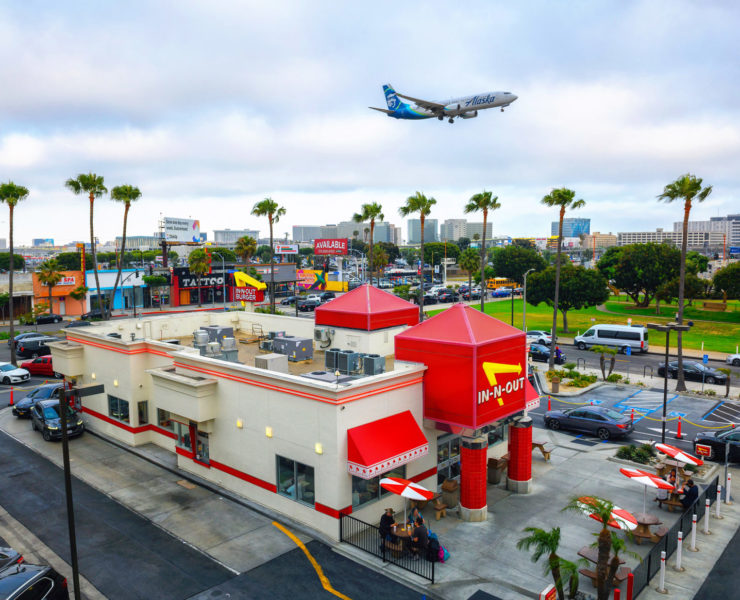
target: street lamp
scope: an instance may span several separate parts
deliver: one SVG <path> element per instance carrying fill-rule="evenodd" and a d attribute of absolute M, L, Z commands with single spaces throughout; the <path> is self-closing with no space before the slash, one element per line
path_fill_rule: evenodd
<path fill-rule="evenodd" d="M 533 267 L 524 273 L 523 282 L 523 329 L 526 334 L 527 329 L 526 322 L 526 295 L 527 275 L 535 270 Z"/>
<path fill-rule="evenodd" d="M 221 258 L 222 265 L 223 285 L 223 295 L 224 309 L 226 309 L 226 277 L 225 264 L 224 257 L 219 252 L 213 252 L 210 254 L 218 256 Z M 215 304 L 215 290 L 214 292 L 214 306 Z"/>
<path fill-rule="evenodd" d="M 664 324 L 648 323 L 647 328 L 666 333 L 666 338 L 664 372 L 664 388 L 663 401 L 662 428 L 661 443 L 665 443 L 666 421 L 667 393 L 668 379 L 669 341 L 671 331 L 688 331 L 691 326 L 672 322 Z"/>

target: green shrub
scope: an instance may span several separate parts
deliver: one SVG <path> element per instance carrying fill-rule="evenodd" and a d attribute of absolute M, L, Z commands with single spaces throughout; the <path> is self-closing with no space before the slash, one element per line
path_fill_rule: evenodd
<path fill-rule="evenodd" d="M 684 470 L 692 473 L 696 473 L 698 469 L 696 465 L 688 464 L 687 463 L 684 467 Z"/>
<path fill-rule="evenodd" d="M 570 363 L 565 363 L 563 366 L 565 370 L 570 371 L 576 369 L 577 365 L 576 363 L 568 362 Z"/>
<path fill-rule="evenodd" d="M 5 331 L 0 331 L 0 340 L 5 340 L 9 339 L 9 332 Z"/>
<path fill-rule="evenodd" d="M 583 380 L 585 379 L 577 378 L 579 379 L 574 379 L 568 384 L 573 387 L 580 388 L 584 388 L 590 385 L 590 382 Z"/>
<path fill-rule="evenodd" d="M 656 451 L 653 445 L 648 443 L 644 443 L 640 445 L 639 450 L 641 450 L 648 453 L 651 457 L 655 457 L 656 455 Z"/>
<path fill-rule="evenodd" d="M 635 462 L 642 464 L 648 464 L 652 457 L 650 453 L 639 447 L 634 453 L 632 459 Z"/>
<path fill-rule="evenodd" d="M 708 396 L 716 396 L 716 391 L 711 389 L 707 389 L 704 393 Z"/>
<path fill-rule="evenodd" d="M 636 449 L 634 445 L 628 446 L 622 446 L 617 450 L 616 457 L 617 458 L 625 460 L 632 460 L 633 454 Z"/>
<path fill-rule="evenodd" d="M 616 383 L 622 380 L 622 375 L 617 373 L 612 373 L 612 374 L 608 376 L 606 380 L 607 382 Z"/>
<path fill-rule="evenodd" d="M 579 379 L 580 375 L 577 371 L 573 370 L 566 370 L 564 375 L 568 378 L 575 379 Z"/>
<path fill-rule="evenodd" d="M 255 313 L 272 314 L 270 308 L 268 307 L 257 307 L 254 311 Z M 284 315 L 286 314 L 282 311 L 276 308 L 275 313 L 273 314 L 280 315 Z"/>

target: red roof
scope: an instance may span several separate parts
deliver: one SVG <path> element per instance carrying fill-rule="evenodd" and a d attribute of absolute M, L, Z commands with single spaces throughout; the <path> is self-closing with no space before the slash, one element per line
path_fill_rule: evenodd
<path fill-rule="evenodd" d="M 352 474 L 365 479 L 370 479 L 381 474 L 428 454 L 430 444 L 409 410 L 356 427 L 348 430 L 348 470 Z"/>
<path fill-rule="evenodd" d="M 417 325 L 419 315 L 419 307 L 392 294 L 366 284 L 336 298 L 315 309 L 315 325 L 324 325 L 347 328 L 367 330 L 373 330 L 402 325 Z"/>

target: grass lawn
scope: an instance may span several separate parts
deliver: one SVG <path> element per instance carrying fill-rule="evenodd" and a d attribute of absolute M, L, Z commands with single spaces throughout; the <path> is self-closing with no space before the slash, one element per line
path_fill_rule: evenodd
<path fill-rule="evenodd" d="M 585 331 L 593 324 L 604 323 L 627 324 L 627 318 L 632 317 L 632 324 L 645 324 L 649 322 L 664 323 L 674 319 L 675 308 L 668 307 L 665 316 L 657 317 L 654 308 L 637 309 L 632 305 L 623 303 L 618 307 L 621 314 L 610 314 L 591 308 L 568 312 L 569 332 L 562 330 L 562 315 L 558 313 L 558 335 L 572 337 Z M 733 353 L 740 342 L 740 318 L 733 322 L 699 321 L 698 319 L 710 319 L 716 317 L 717 313 L 692 309 L 703 316 L 691 316 L 685 311 L 687 320 L 697 319 L 692 329 L 683 335 L 684 348 L 700 350 L 703 341 L 705 350 Z M 535 307 L 528 304 L 526 310 L 528 329 L 541 329 L 549 331 L 552 325 L 552 308 L 543 303 Z M 502 301 L 486 302 L 486 313 L 507 323 L 511 323 L 511 299 Z M 517 297 L 514 301 L 514 326 L 522 329 L 522 299 Z M 658 332 L 650 331 L 650 344 L 653 348 L 665 346 L 665 336 Z M 442 312 L 443 308 L 426 311 L 430 316 Z M 609 310 L 618 303 L 610 302 L 606 304 Z M 671 337 L 671 346 L 675 346 L 675 332 Z M 719 313 L 725 316 L 733 314 L 740 316 L 740 312 L 732 313 Z"/>

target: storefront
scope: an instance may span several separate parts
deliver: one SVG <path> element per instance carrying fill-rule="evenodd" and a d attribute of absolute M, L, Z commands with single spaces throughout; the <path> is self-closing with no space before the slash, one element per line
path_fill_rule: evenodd
<path fill-rule="evenodd" d="M 234 265 L 225 265 L 225 272 L 221 266 L 213 266 L 211 272 L 199 277 L 191 272 L 189 267 L 175 267 L 172 271 L 172 285 L 171 298 L 172 306 L 200 305 L 227 302 L 231 301 L 230 287 L 234 285 L 232 273 Z M 223 296 L 226 291 L 226 297 Z"/>
<path fill-rule="evenodd" d="M 145 298 L 149 299 L 149 294 L 145 293 L 146 283 L 142 280 L 146 272 L 142 269 L 123 269 L 111 306 L 112 310 L 133 310 L 135 306 L 138 309 L 146 307 Z M 118 273 L 117 269 L 98 270 L 98 280 L 104 305 L 108 306 L 110 302 L 110 294 L 114 287 Z M 97 285 L 94 271 L 88 270 L 86 274 L 86 286 L 89 290 L 87 307 L 84 312 L 98 307 Z"/>
<path fill-rule="evenodd" d="M 84 284 L 83 272 L 79 271 L 62 271 L 60 281 L 55 285 L 51 287 L 52 302 L 51 311 L 53 314 L 76 316 L 80 315 L 87 311 L 86 304 L 86 299 L 78 300 L 71 297 L 70 293 Z M 34 305 L 38 305 L 41 303 L 48 305 L 49 301 L 49 286 L 41 284 L 38 278 L 38 273 L 34 272 L 32 275 L 34 300 Z"/>

